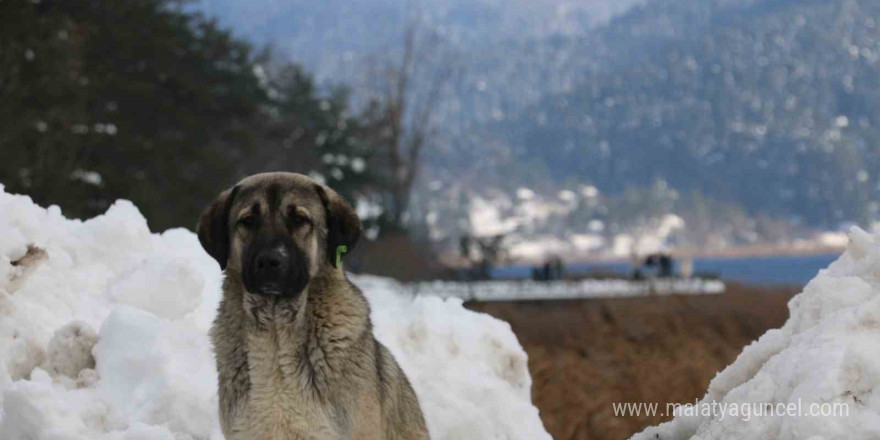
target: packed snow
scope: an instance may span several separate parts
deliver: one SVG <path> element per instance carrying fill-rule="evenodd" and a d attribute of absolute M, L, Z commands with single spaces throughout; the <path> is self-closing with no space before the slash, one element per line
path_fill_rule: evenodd
<path fill-rule="evenodd" d="M 180 228 L 153 235 L 137 208 L 130 202 L 118 201 L 103 215 L 84 221 L 64 219 L 58 207 L 41 208 L 26 197 L 5 193 L 0 185 L 0 420 L 0 438 L 7 440 L 41 439 L 66 440 L 163 440 L 222 439 L 217 416 L 216 375 L 212 350 L 207 334 L 219 300 L 221 276 L 217 263 L 203 252 L 194 233 Z M 390 348 L 417 392 L 433 439 L 550 439 L 530 398 L 531 383 L 525 354 L 507 323 L 462 308 L 462 300 L 404 294 L 405 289 L 388 279 L 360 275 L 351 279 L 363 289 L 371 304 L 376 337 Z"/>
<path fill-rule="evenodd" d="M 852 440 L 880 438 L 880 303 L 880 234 L 870 234 L 858 228 L 852 228 L 847 251 L 827 269 L 822 271 L 789 303 L 790 317 L 782 328 L 771 330 L 745 349 L 736 360 L 713 379 L 705 396 L 695 408 L 709 408 L 714 404 L 717 411 L 680 411 L 674 420 L 636 435 L 631 440 L 718 439 L 843 439 Z M 762 408 L 765 414 L 755 417 L 755 410 Z M 752 415 L 742 414 L 749 407 Z M 781 413 L 780 408 L 792 408 Z"/>

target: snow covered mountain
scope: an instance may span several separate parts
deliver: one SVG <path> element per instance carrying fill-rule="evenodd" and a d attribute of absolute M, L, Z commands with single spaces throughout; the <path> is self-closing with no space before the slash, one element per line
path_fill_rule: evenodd
<path fill-rule="evenodd" d="M 455 65 L 461 73 L 438 106 L 439 135 L 431 151 L 419 199 L 456 199 L 464 188 L 485 194 L 501 190 L 510 198 L 522 186 L 545 196 L 589 184 L 608 194 L 621 194 L 628 188 L 648 187 L 659 179 L 683 194 L 698 192 L 700 196 L 741 209 L 747 217 L 768 216 L 790 224 L 830 228 L 852 221 L 866 226 L 880 217 L 878 176 L 880 161 L 876 128 L 880 118 L 880 83 L 874 73 L 880 56 L 880 2 L 866 0 L 668 0 L 592 1 L 536 0 L 500 1 L 428 0 L 410 3 L 390 0 L 306 2 L 203 0 L 199 7 L 247 35 L 273 44 L 278 52 L 304 63 L 324 81 L 349 83 L 357 90 L 372 59 L 392 57 L 400 50 L 406 14 L 420 15 L 424 27 L 439 43 L 428 57 L 427 70 Z M 447 191 L 428 191 L 432 185 Z"/>

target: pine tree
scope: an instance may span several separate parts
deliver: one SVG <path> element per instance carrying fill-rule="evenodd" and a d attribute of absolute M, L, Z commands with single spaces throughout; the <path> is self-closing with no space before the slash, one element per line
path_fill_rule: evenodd
<path fill-rule="evenodd" d="M 90 216 L 103 211 L 116 198 L 132 198 L 156 228 L 191 224 L 205 204 L 221 185 L 230 183 L 240 172 L 237 163 L 255 147 L 262 108 L 267 98 L 253 70 L 258 60 L 250 45 L 200 15 L 182 11 L 181 3 L 161 0 L 133 0 L 118 2 L 91 0 L 40 1 L 11 0 L 0 2 L 0 55 L 0 117 L 0 156 L 0 179 L 9 191 L 26 193 L 42 204 L 57 203 L 69 216 Z"/>

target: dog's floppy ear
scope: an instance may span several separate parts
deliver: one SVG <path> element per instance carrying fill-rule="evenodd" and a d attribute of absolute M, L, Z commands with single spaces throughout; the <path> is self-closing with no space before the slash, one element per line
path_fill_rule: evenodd
<path fill-rule="evenodd" d="M 327 256 L 332 266 L 337 268 L 337 247 L 346 246 L 349 252 L 353 249 L 361 234 L 361 223 L 355 211 L 346 200 L 333 190 L 317 183 L 315 189 L 321 199 L 324 206 L 327 230 Z"/>
<path fill-rule="evenodd" d="M 197 227 L 198 238 L 204 250 L 218 262 L 222 271 L 226 268 L 230 244 L 228 218 L 233 201 L 238 190 L 238 186 L 224 191 L 204 210 L 199 219 Z"/>

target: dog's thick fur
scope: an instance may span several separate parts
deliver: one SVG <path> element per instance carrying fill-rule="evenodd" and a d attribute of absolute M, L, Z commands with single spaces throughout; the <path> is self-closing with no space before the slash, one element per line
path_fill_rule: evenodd
<path fill-rule="evenodd" d="M 222 431 L 228 440 L 384 439 L 420 440 L 429 438 L 419 403 L 410 383 L 386 347 L 374 340 L 367 301 L 357 287 L 350 283 L 341 267 L 335 267 L 335 248 L 340 245 L 353 247 L 360 233 L 360 222 L 347 202 L 330 189 L 302 175 L 287 173 L 268 173 L 248 177 L 233 188 L 222 193 L 201 215 L 197 231 L 204 249 L 225 268 L 222 301 L 211 333 L 219 376 L 220 415 Z M 244 275 L 248 270 L 247 251 L 259 229 L 271 227 L 273 216 L 288 227 L 275 229 L 288 232 L 308 273 L 304 290 L 287 295 L 250 293 Z M 262 216 L 258 226 L 240 219 L 254 213 Z M 292 213 L 307 219 L 284 223 Z"/>

